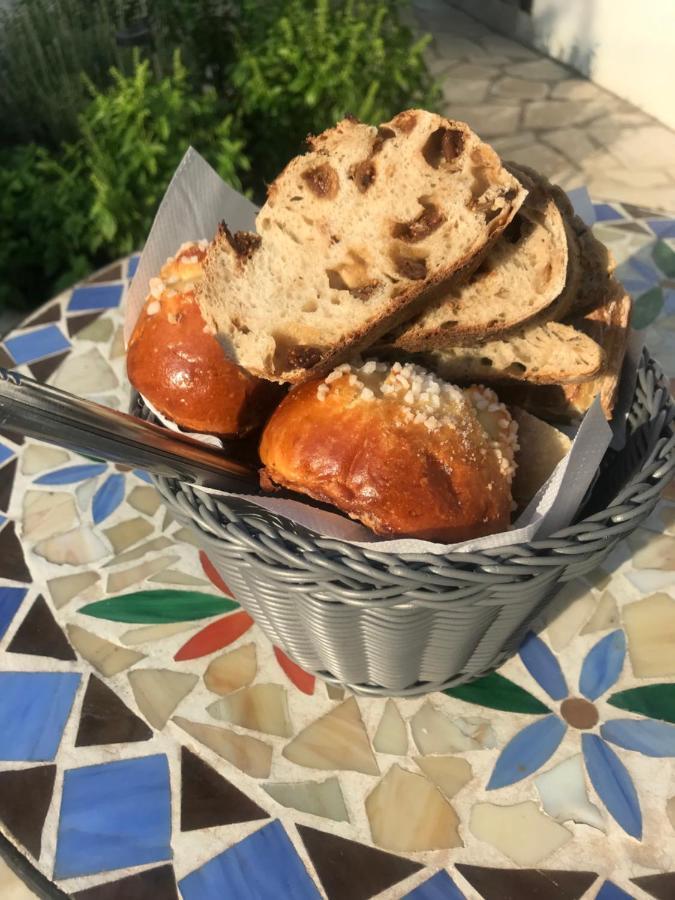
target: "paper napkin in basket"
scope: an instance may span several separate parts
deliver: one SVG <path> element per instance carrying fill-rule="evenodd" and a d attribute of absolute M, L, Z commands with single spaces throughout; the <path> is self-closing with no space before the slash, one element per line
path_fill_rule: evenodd
<path fill-rule="evenodd" d="M 337 538 L 381 552 L 443 555 L 449 552 L 468 552 L 510 545 L 549 535 L 570 523 L 595 476 L 603 456 L 613 436 L 597 397 L 575 435 L 571 448 L 510 531 L 459 543 L 446 545 L 417 539 L 382 539 L 357 522 L 313 506 L 310 501 L 281 499 L 270 496 L 236 494 L 241 498 L 301 525 L 326 538 Z M 150 278 L 156 276 L 164 262 L 185 242 L 213 238 L 220 220 L 224 220 L 232 230 L 255 230 L 256 207 L 247 199 L 226 184 L 194 149 L 189 148 L 171 181 L 159 208 L 126 299 L 124 334 L 128 342 L 147 295 Z M 585 209 L 592 208 L 586 192 L 577 191 L 573 201 Z M 192 434 L 208 444 L 218 440 L 210 436 Z M 159 415 L 165 425 L 174 430 L 181 430 L 172 422 Z M 209 494 L 232 496 L 224 492 L 208 489 Z"/>

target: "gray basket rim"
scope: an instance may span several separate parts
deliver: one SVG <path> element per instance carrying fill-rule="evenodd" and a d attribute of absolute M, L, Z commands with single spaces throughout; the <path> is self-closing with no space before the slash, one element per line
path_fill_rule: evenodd
<path fill-rule="evenodd" d="M 642 516 L 644 504 L 655 504 L 675 470 L 675 410 L 662 369 L 645 348 L 640 361 L 633 404 L 627 416 L 629 433 L 651 424 L 652 442 L 638 469 L 607 507 L 594 513 L 542 540 L 511 544 L 478 552 L 458 552 L 441 555 L 404 553 L 396 554 L 353 545 L 343 540 L 323 537 L 279 515 L 272 514 L 243 500 L 223 500 L 175 479 L 153 476 L 153 480 L 161 494 L 182 506 L 187 516 L 211 539 L 227 534 L 240 546 L 248 546 L 258 557 L 258 565 L 265 565 L 265 558 L 278 579 L 280 561 L 287 561 L 289 582 L 306 580 L 304 555 L 311 557 L 312 568 L 326 567 L 326 581 L 334 581 L 337 575 L 348 590 L 351 579 L 356 601 L 364 575 L 370 582 L 379 569 L 384 584 L 391 585 L 392 576 L 398 579 L 398 601 L 407 581 L 412 587 L 423 582 L 433 591 L 435 582 L 440 591 L 448 576 L 460 574 L 468 589 L 473 580 L 478 591 L 489 573 L 493 584 L 502 581 L 506 585 L 532 576 L 532 564 L 540 572 L 549 567 L 564 568 L 576 555 L 589 554 L 596 543 L 601 547 L 622 531 L 630 531 L 633 517 Z"/>

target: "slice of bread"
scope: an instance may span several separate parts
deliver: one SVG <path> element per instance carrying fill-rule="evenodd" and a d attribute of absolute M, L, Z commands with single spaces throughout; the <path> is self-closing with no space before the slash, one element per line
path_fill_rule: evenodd
<path fill-rule="evenodd" d="M 451 381 L 481 380 L 486 382 L 523 381 L 539 384 L 577 383 L 592 378 L 602 369 L 604 353 L 594 340 L 571 326 L 555 322 L 548 322 L 518 329 L 505 336 L 470 346 L 451 346 L 425 354 L 425 360 L 442 377 Z"/>
<path fill-rule="evenodd" d="M 576 214 L 568 196 L 562 188 L 553 184 L 535 170 L 523 165 L 507 162 L 506 166 L 522 180 L 526 176 L 537 186 L 547 191 L 554 200 L 563 219 L 568 239 L 568 269 L 565 287 L 558 299 L 546 312 L 549 319 L 561 320 L 601 305 L 611 290 L 609 281 L 617 264 L 609 249 L 593 235 L 591 228 Z"/>
<path fill-rule="evenodd" d="M 609 420 L 613 411 L 627 345 L 632 302 L 630 297 L 619 283 L 611 279 L 605 302 L 575 321 L 575 325 L 603 347 L 605 356 L 605 364 L 600 374 L 589 381 L 577 384 L 544 385 L 506 384 L 499 388 L 500 399 L 518 404 L 536 415 L 563 422 L 577 421 L 589 408 L 598 394 L 605 414 Z"/>
<path fill-rule="evenodd" d="M 329 368 L 416 312 L 415 302 L 426 289 L 452 275 L 485 250 L 510 222 L 527 194 L 521 183 L 502 166 L 498 156 L 465 125 L 421 110 L 408 110 L 376 129 L 349 118 L 310 141 L 310 152 L 291 161 L 269 189 L 268 199 L 255 220 L 258 234 L 231 233 L 223 226 L 208 252 L 198 298 L 206 322 L 214 329 L 228 354 L 247 371 L 272 380 L 299 382 Z"/>
<path fill-rule="evenodd" d="M 385 337 L 385 341 L 397 348 L 412 351 L 443 348 L 449 343 L 472 344 L 478 335 L 482 339 L 502 333 L 526 322 L 547 308 L 563 291 L 567 279 L 568 247 L 565 223 L 552 194 L 551 186 L 514 167 L 512 171 L 528 190 L 527 198 L 511 222 L 467 279 L 456 277 L 429 290 L 423 313 L 399 328 L 394 335 Z"/>
<path fill-rule="evenodd" d="M 537 492 L 550 476 L 561 459 L 568 453 L 572 443 L 571 439 L 558 429 L 537 417 L 518 407 L 511 407 L 509 411 L 518 424 L 518 437 L 519 449 L 516 454 L 517 467 L 512 486 L 512 496 L 519 509 L 524 509 Z"/>

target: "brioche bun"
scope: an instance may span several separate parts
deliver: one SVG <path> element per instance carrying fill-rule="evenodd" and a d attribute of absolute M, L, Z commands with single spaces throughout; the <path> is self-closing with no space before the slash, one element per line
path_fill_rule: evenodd
<path fill-rule="evenodd" d="M 263 432 L 259 453 L 264 467 L 261 480 L 264 486 L 279 485 L 334 505 L 381 535 L 413 537 L 444 542 L 461 541 L 504 530 L 509 526 L 512 503 L 510 485 L 514 470 L 517 425 L 492 391 L 474 386 L 465 391 L 444 382 L 417 366 L 370 361 L 356 367 L 344 363 L 323 379 L 316 379 L 295 387 L 275 410 Z"/>
<path fill-rule="evenodd" d="M 245 435 L 262 424 L 283 393 L 278 385 L 254 377 L 229 360 L 214 335 L 207 330 L 195 297 L 195 285 L 203 276 L 202 262 L 206 252 L 206 242 L 185 244 L 162 267 L 159 278 L 150 279 L 150 292 L 136 325 L 128 348 L 127 369 L 130 382 L 158 411 L 186 430 L 230 437 Z"/>

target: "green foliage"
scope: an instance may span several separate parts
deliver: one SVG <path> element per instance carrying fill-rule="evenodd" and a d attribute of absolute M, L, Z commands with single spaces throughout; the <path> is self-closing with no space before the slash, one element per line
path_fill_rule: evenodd
<path fill-rule="evenodd" d="M 231 117 L 223 114 L 213 88 L 196 95 L 189 86 L 186 72 L 176 52 L 172 74 L 160 80 L 151 75 L 148 61 L 138 62 L 132 77 L 113 70 L 111 87 L 100 93 L 90 84 L 91 101 L 79 119 L 81 138 L 76 143 L 64 145 L 56 155 L 32 144 L 4 151 L 0 157 L 0 303 L 22 304 L 44 300 L 47 289 L 57 290 L 89 272 L 93 264 L 125 254 L 141 246 L 148 232 L 158 204 L 179 161 L 190 143 L 200 150 L 224 178 L 236 187 L 242 187 L 237 174 L 248 166 Z"/>
<path fill-rule="evenodd" d="M 416 39 L 399 17 L 409 0 L 15 0 L 0 10 L 0 237 L 0 304 L 36 304 L 104 262 L 142 246 L 159 201 L 187 145 L 193 144 L 230 183 L 262 195 L 264 187 L 302 146 L 303 140 L 349 113 L 376 124 L 413 105 L 434 109 L 440 97 L 422 59 L 427 38 Z"/>
<path fill-rule="evenodd" d="M 232 116 L 223 114 L 215 89 L 209 87 L 196 94 L 189 84 L 187 71 L 176 50 L 172 74 L 160 80 L 152 78 L 148 61 L 139 61 L 132 77 L 113 70 L 113 85 L 104 92 L 97 92 L 91 86 L 92 100 L 80 120 L 81 139 L 78 150 L 93 187 L 94 195 L 91 210 L 93 251 L 104 246 L 109 254 L 125 254 L 142 245 L 162 196 L 174 171 L 190 143 L 204 155 L 224 179 L 237 188 L 242 187 L 237 172 L 249 167 L 243 152 L 243 142 L 237 138 Z"/>
<path fill-rule="evenodd" d="M 129 68 L 130 52 L 116 46 L 115 36 L 122 10 L 119 0 L 16 0 L 0 11 L 0 116 L 3 123 L 3 141 L 36 141 L 55 147 L 62 141 L 77 138 L 77 117 L 90 99 L 80 73 L 85 72 L 93 83 L 100 85 L 107 83 L 109 67 Z"/>
<path fill-rule="evenodd" d="M 440 98 L 421 55 L 430 38 L 415 39 L 410 29 L 401 22 L 399 13 L 405 3 L 399 0 L 244 0 L 238 57 L 231 78 L 239 93 L 239 106 L 249 138 L 249 149 L 255 173 L 270 181 L 300 148 L 307 133 L 317 133 L 349 113 L 373 124 L 385 121 L 401 110 L 415 105 L 433 109 Z"/>
<path fill-rule="evenodd" d="M 56 292 L 91 271 L 92 263 L 88 239 L 91 192 L 80 159 L 69 149 L 58 162 L 43 148 L 31 144 L 0 152 L 0 305 L 24 306 L 33 305 L 45 299 L 48 290 Z"/>

